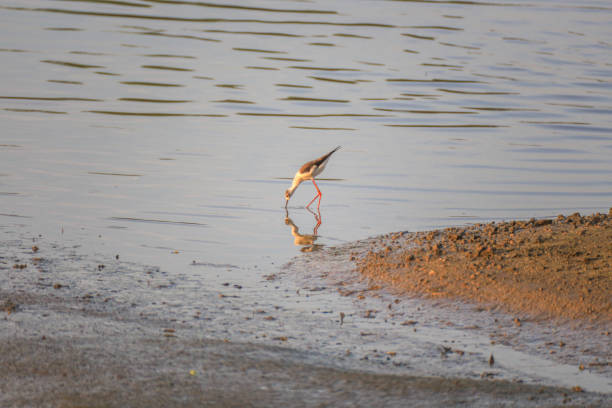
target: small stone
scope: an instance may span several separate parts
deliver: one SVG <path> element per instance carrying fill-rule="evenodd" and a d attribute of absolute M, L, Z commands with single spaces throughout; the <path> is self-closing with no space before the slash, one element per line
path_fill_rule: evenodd
<path fill-rule="evenodd" d="M 273 338 L 273 340 L 277 340 L 285 342 L 289 339 L 285 336 L 279 336 L 281 337 L 277 337 Z"/>
<path fill-rule="evenodd" d="M 376 316 L 376 311 L 374 310 L 367 310 L 364 316 L 366 318 L 375 318 Z"/>
<path fill-rule="evenodd" d="M 17 310 L 18 305 L 11 301 L 12 300 L 6 300 L 2 306 L 3 310 L 9 315 Z"/>

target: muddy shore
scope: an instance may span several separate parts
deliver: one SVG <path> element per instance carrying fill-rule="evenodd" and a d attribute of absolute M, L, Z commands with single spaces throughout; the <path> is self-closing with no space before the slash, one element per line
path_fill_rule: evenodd
<path fill-rule="evenodd" d="M 0 382 L 0 407 L 160 406 L 374 406 L 539 406 L 611 406 L 604 367 L 570 361 L 577 379 L 594 371 L 603 393 L 589 391 L 587 383 L 553 386 L 530 376 L 511 364 L 510 346 L 485 346 L 487 336 L 477 345 L 461 339 L 461 326 L 448 335 L 450 317 L 435 315 L 433 308 L 410 305 L 408 298 L 392 302 L 349 289 L 346 277 L 358 279 L 350 254 L 353 243 L 296 258 L 293 262 L 296 274 L 270 280 L 269 271 L 231 269 L 217 275 L 185 267 L 181 275 L 102 254 L 79 253 L 74 247 L 5 229 L 0 244 Z M 580 221 L 526 222 L 513 232 L 517 238 L 524 229 L 568 228 L 568 233 L 585 236 L 609 230 L 610 217 L 580 217 Z M 371 240 L 388 252 L 382 257 L 373 249 L 361 259 L 390 260 L 393 254 L 401 255 L 402 241 L 413 234 L 392 234 L 386 238 Z M 443 236 L 459 229 L 436 232 L 430 250 L 442 251 Z M 327 273 L 344 267 L 348 268 L 337 285 L 330 283 Z M 250 286 L 242 280 L 245 273 L 261 273 L 261 281 Z M 463 239 L 492 226 L 466 227 Z M 494 327 L 515 323 L 490 318 Z M 473 333 L 481 329 L 467 322 L 464 332 Z M 588 314 L 584 315 L 600 323 L 605 317 Z M 414 237 L 427 243 L 429 232 Z M 261 300 L 261 290 L 268 290 L 268 301 Z M 306 281 L 295 289 L 298 274 Z M 479 316 L 479 323 L 484 331 L 486 318 Z M 327 277 L 316 281 L 317 269 Z M 527 321 L 520 330 L 529 334 Z M 605 266 L 596 259 L 587 264 Z M 595 259 L 594 248 L 585 255 Z M 579 348 L 584 359 L 591 356 Z M 474 260 L 485 260 L 482 252 Z M 428 335 L 428 328 L 439 334 Z M 425 291 L 418 293 L 441 297 Z M 591 361 L 607 363 L 603 358 Z"/>
<path fill-rule="evenodd" d="M 510 381 L 436 377 L 387 373 L 372 369 L 371 364 L 347 364 L 313 350 L 300 350 L 291 347 L 259 344 L 206 337 L 188 325 L 164 320 L 143 320 L 114 308 L 106 308 L 78 299 L 65 299 L 55 296 L 30 295 L 11 296 L 19 305 L 18 310 L 4 316 L 0 324 L 5 328 L 0 336 L 0 402 L 3 407 L 166 407 L 170 406 L 201 407 L 264 407 L 275 406 L 318 407 L 322 406 L 355 407 L 388 406 L 442 407 L 453 406 L 488 407 L 506 406 L 539 407 L 607 406 L 607 396 L 585 392 L 578 387 L 574 389 L 525 384 Z"/>
<path fill-rule="evenodd" d="M 387 285 L 400 292 L 434 298 L 448 298 L 477 303 L 489 308 L 498 308 L 522 317 L 534 318 L 577 319 L 599 322 L 605 329 L 612 321 L 612 208 L 609 213 L 583 216 L 577 213 L 567 216 L 560 215 L 553 219 L 546 219 L 493 223 L 410 234 L 406 233 L 394 233 L 375 241 L 371 249 L 357 259 L 358 270 L 364 276 Z M 516 318 L 516 324 L 520 324 L 520 317 Z"/>

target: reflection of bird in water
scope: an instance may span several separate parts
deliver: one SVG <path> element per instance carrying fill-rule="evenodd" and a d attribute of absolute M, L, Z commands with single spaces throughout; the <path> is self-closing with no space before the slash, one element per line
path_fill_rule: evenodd
<path fill-rule="evenodd" d="M 328 153 L 317 159 L 308 162 L 303 165 L 294 176 L 292 184 L 290 188 L 286 190 L 285 195 L 286 202 L 285 209 L 290 198 L 299 185 L 304 181 L 311 179 L 317 191 L 317 194 L 306 207 L 308 208 L 318 197 L 319 199 L 317 208 L 319 208 L 322 195 L 315 181 L 315 177 L 322 173 L 331 155 L 341 147 L 339 146 Z"/>
<path fill-rule="evenodd" d="M 320 213 L 318 214 L 312 213 L 314 216 L 317 223 L 313 229 L 313 234 L 299 234 L 299 227 L 295 225 L 289 216 L 287 209 L 286 211 L 285 224 L 291 226 L 291 232 L 294 238 L 294 244 L 297 246 L 301 246 L 300 250 L 303 252 L 312 252 L 320 249 L 324 246 L 320 244 L 314 244 L 318 237 L 317 233 L 318 229 L 321 224 L 321 218 Z"/>

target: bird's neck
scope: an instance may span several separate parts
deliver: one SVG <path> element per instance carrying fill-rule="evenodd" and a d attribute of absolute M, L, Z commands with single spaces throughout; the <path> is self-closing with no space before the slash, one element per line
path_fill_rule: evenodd
<path fill-rule="evenodd" d="M 298 187 L 301 182 L 301 180 L 294 180 L 290 188 L 289 189 L 289 193 L 291 196 L 297 187 Z"/>

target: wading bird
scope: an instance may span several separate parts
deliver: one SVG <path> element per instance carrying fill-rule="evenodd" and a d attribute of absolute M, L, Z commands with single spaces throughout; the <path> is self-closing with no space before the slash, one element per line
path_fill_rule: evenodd
<path fill-rule="evenodd" d="M 315 181 L 315 177 L 322 173 L 331 155 L 341 147 L 339 146 L 317 159 L 308 162 L 303 165 L 294 176 L 292 184 L 290 188 L 286 190 L 285 195 L 286 202 L 285 207 L 286 208 L 293 193 L 302 182 L 311 179 L 317 191 L 317 194 L 306 207 L 307 209 L 318 197 L 319 200 L 317 208 L 319 208 L 322 195 Z"/>

